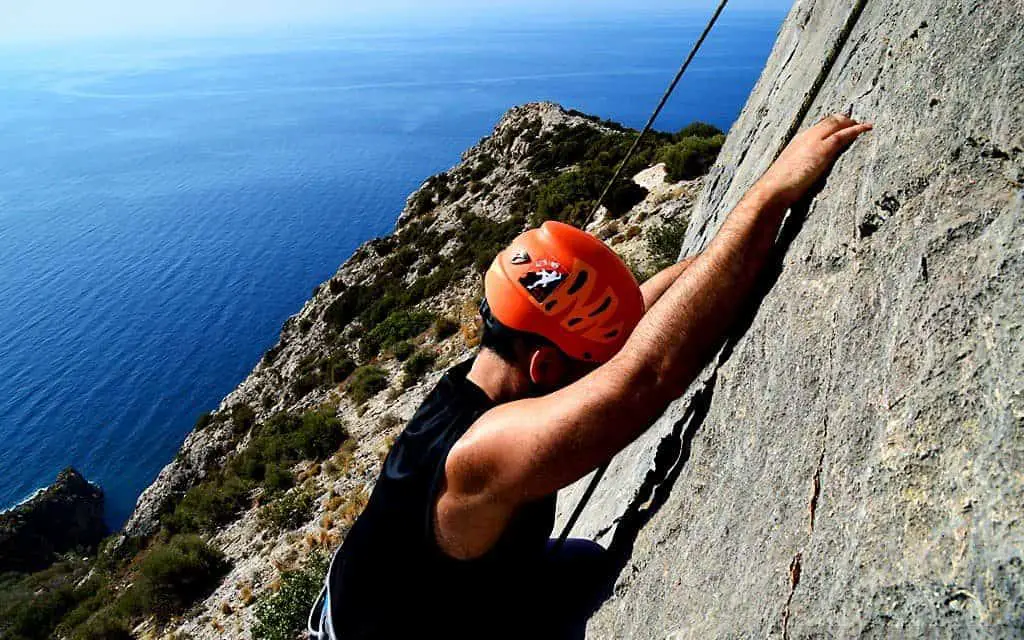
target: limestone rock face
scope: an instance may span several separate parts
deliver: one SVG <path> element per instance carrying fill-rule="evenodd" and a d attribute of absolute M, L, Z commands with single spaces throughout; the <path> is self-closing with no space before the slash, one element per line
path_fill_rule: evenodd
<path fill-rule="evenodd" d="M 94 549 L 107 532 L 103 519 L 103 493 L 100 488 L 90 483 L 75 469 L 69 468 L 61 472 L 54 483 L 24 503 L 0 515 L 0 571 L 34 571 L 44 568 L 54 561 L 58 554 L 77 549 L 87 550 Z"/>
<path fill-rule="evenodd" d="M 793 7 L 760 80 L 706 182 L 683 247 L 684 255 L 702 250 L 729 212 L 794 132 L 833 112 L 846 112 L 877 125 L 841 158 L 819 192 L 792 212 L 780 239 L 779 262 L 766 279 L 765 293 L 702 377 L 650 432 L 615 460 L 576 531 L 611 545 L 618 558 L 607 599 L 589 622 L 588 637 L 673 638 L 776 637 L 1009 637 L 1024 634 L 1024 313 L 1024 11 L 1017 0 L 943 1 L 804 0 Z M 564 495 L 563 517 L 581 490 L 577 486 Z"/>

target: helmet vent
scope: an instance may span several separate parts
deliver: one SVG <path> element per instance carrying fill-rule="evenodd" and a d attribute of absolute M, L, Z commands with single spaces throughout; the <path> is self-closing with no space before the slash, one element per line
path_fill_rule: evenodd
<path fill-rule="evenodd" d="M 605 334 L 605 338 L 611 339 L 618 335 L 619 331 L 620 330 L 616 329 Z"/>
<path fill-rule="evenodd" d="M 612 298 L 609 296 L 604 299 L 604 300 L 599 307 L 589 314 L 590 317 L 595 317 L 599 315 L 608 309 L 612 302 Z"/>
<path fill-rule="evenodd" d="M 574 294 L 580 290 L 586 283 L 588 279 L 588 271 L 580 271 L 575 280 L 569 289 L 567 293 L 570 294 Z"/>
<path fill-rule="evenodd" d="M 583 319 L 579 317 L 574 317 L 569 320 L 567 324 L 570 327 L 574 326 L 580 323 Z"/>
<path fill-rule="evenodd" d="M 556 306 L 557 302 L 557 300 L 553 300 L 548 302 L 545 304 L 545 310 L 549 312 Z"/>

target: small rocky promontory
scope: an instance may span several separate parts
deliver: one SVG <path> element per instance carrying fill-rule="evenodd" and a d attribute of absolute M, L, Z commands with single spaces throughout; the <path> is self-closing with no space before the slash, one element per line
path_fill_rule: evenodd
<path fill-rule="evenodd" d="M 90 483 L 76 470 L 70 467 L 58 474 L 55 482 L 22 504 L 0 515 L 0 571 L 34 571 L 44 568 L 53 562 L 57 555 L 78 549 L 94 549 L 108 532 L 103 519 L 104 509 L 103 490 Z"/>

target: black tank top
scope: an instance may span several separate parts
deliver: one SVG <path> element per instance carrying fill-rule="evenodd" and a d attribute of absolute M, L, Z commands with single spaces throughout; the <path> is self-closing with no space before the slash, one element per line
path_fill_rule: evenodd
<path fill-rule="evenodd" d="M 444 553 L 436 543 L 433 524 L 433 507 L 440 489 L 448 451 L 477 419 L 494 405 L 484 392 L 465 378 L 472 363 L 471 359 L 450 369 L 423 402 L 390 451 L 365 510 L 350 530 L 329 576 L 331 619 L 338 638 L 482 638 L 531 636 L 533 626 L 531 596 L 536 590 L 530 583 L 543 556 L 554 523 L 555 495 L 520 508 L 495 546 L 481 558 L 468 561 L 454 559 Z"/>

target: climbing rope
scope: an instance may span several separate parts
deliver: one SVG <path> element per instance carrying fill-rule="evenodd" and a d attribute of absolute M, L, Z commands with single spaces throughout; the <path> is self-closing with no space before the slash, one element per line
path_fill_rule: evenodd
<path fill-rule="evenodd" d="M 637 150 L 644 136 L 648 133 L 687 69 L 717 21 L 727 4 L 729 0 L 721 0 L 717 8 L 681 66 L 645 125 L 636 138 L 630 148 L 596 202 L 593 209 L 583 225 L 584 229 L 590 222 L 600 208 L 615 182 L 619 179 L 627 164 Z"/>
<path fill-rule="evenodd" d="M 613 185 L 620 177 L 629 161 L 635 153 L 644 136 L 648 133 L 687 69 L 717 21 L 729 0 L 721 0 L 700 36 L 695 43 L 645 125 L 638 135 L 595 204 L 583 227 L 587 226 L 600 208 Z M 609 463 L 605 463 L 598 468 L 584 493 L 552 548 L 552 553 L 560 550 L 606 471 Z"/>

